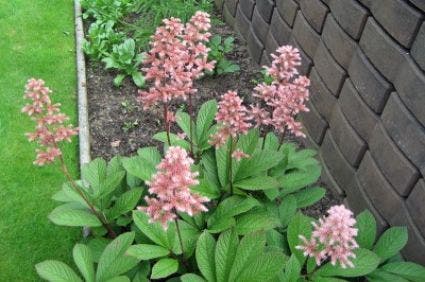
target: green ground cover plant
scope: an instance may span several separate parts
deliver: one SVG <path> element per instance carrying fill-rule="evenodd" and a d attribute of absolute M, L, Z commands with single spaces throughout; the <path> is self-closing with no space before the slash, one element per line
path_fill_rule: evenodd
<path fill-rule="evenodd" d="M 31 165 L 34 158 L 33 146 L 28 146 L 24 132 L 29 132 L 33 125 L 28 119 L 23 119 L 20 112 L 22 105 L 16 101 L 21 100 L 25 81 L 34 75 L 44 77 L 56 91 L 55 100 L 61 103 L 64 111 L 71 116 L 71 121 L 76 124 L 76 88 L 74 33 L 74 14 L 72 1 L 62 0 L 53 1 L 45 0 L 36 1 L 26 0 L 8 1 L 0 0 L 0 32 L 2 36 L 0 43 L 1 62 L 0 91 L 1 102 L 0 111 L 0 196 L 2 203 L 0 210 L 0 281 L 39 281 L 34 268 L 34 263 L 53 257 L 62 257 L 65 262 L 71 262 L 70 250 L 80 236 L 81 231 L 65 229 L 52 224 L 46 217 L 54 206 L 51 201 L 51 197 L 64 180 L 64 176 L 58 171 L 56 166 L 41 168 Z M 73 177 L 78 177 L 77 141 L 64 147 L 63 152 Z"/>
<path fill-rule="evenodd" d="M 156 107 L 163 112 L 163 131 L 151 137 L 164 143 L 162 147 L 141 147 L 135 156 L 114 158 L 108 162 L 98 158 L 82 168 L 81 179 L 76 180 L 68 173 L 59 143 L 74 134 L 73 128 L 66 126 L 62 113 L 51 108 L 51 97 L 42 80 L 29 80 L 24 95 L 34 103 L 24 106 L 24 111 L 39 124 L 32 139 L 40 144 L 36 163 L 42 165 L 59 160 L 67 181 L 52 198 L 61 203 L 48 216 L 56 225 L 74 227 L 90 227 L 91 235 L 82 243 L 76 244 L 72 252 L 73 263 L 46 259 L 35 266 L 40 277 L 49 281 L 134 281 L 206 281 L 210 282 L 247 281 L 345 281 L 365 277 L 370 281 L 421 281 L 425 274 L 425 267 L 401 259 L 400 252 L 408 241 L 406 227 L 392 227 L 377 237 L 375 218 L 367 210 L 356 217 L 343 205 L 332 206 L 320 219 L 309 218 L 300 210 L 314 204 L 324 196 L 326 190 L 315 185 L 321 174 L 321 168 L 313 149 L 301 149 L 284 139 L 286 133 L 303 138 L 302 124 L 296 120 L 297 113 L 309 111 L 305 104 L 309 97 L 309 78 L 297 74 L 302 60 L 299 51 L 290 45 L 277 48 L 272 65 L 264 69 L 268 78 L 253 89 L 254 104 L 246 105 L 236 91 L 230 90 L 223 94 L 218 101 L 212 100 L 204 103 L 196 114 L 192 103 L 195 92 L 193 81 L 212 71 L 217 62 L 208 60 L 210 19 L 207 13 L 197 11 L 187 24 L 178 19 L 170 19 L 157 29 L 150 46 L 144 71 L 151 88 L 139 91 L 140 100 L 146 110 Z M 170 101 L 184 100 L 187 111 L 171 112 Z M 179 126 L 177 132 L 171 132 L 173 122 Z"/>

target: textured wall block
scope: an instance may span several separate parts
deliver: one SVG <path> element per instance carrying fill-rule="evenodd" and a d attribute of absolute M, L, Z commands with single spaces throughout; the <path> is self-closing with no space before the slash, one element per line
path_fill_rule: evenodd
<path fill-rule="evenodd" d="M 388 223 L 376 209 L 366 193 L 365 193 L 364 189 L 359 182 L 357 178 L 354 178 L 351 184 L 347 186 L 346 193 L 346 198 L 348 206 L 353 210 L 356 215 L 368 209 L 374 216 L 376 220 L 377 226 L 377 233 L 380 234 L 388 227 Z"/>
<path fill-rule="evenodd" d="M 254 61 L 255 62 L 258 64 L 260 63 L 261 58 L 264 47 L 262 42 L 257 38 L 252 28 L 253 27 L 251 27 L 248 34 L 247 42 L 248 46 L 248 50 L 250 54 Z"/>
<path fill-rule="evenodd" d="M 396 89 L 400 97 L 404 103 L 409 109 L 421 124 L 425 127 L 425 75 L 409 57 L 404 63 L 401 67 L 398 75 L 394 83 Z M 425 44 L 422 48 L 425 49 Z"/>
<path fill-rule="evenodd" d="M 416 33 L 418 26 L 421 24 L 422 16 L 420 12 L 413 8 L 405 0 L 385 0 L 385 4 L 379 1 L 373 1 L 370 9 L 375 19 L 384 27 L 386 31 L 402 45 L 407 48 L 409 48 Z"/>
<path fill-rule="evenodd" d="M 370 139 L 370 135 L 372 134 L 378 120 L 377 116 L 367 105 L 362 99 L 351 82 L 349 78 L 347 78 L 344 84 L 338 101 L 343 112 L 349 122 L 360 136 L 366 141 Z"/>
<path fill-rule="evenodd" d="M 406 51 L 403 49 L 380 28 L 376 21 L 371 18 L 369 18 L 365 26 L 365 28 L 360 41 L 360 45 L 366 55 L 377 69 L 389 80 L 394 80 L 398 72 L 400 66 L 405 59 Z"/>
<path fill-rule="evenodd" d="M 280 14 L 287 24 L 292 27 L 297 13 L 298 7 L 298 3 L 293 0 L 276 0 L 276 6 Z"/>
<path fill-rule="evenodd" d="M 299 11 L 295 20 L 293 31 L 293 35 L 304 51 L 309 57 L 313 58 L 320 40 L 320 37 L 308 23 L 300 11 Z"/>
<path fill-rule="evenodd" d="M 266 51 L 263 51 L 262 56 L 260 62 L 260 66 L 270 66 L 271 64 L 271 60 L 269 56 Z"/>
<path fill-rule="evenodd" d="M 270 23 L 274 7 L 274 1 L 272 0 L 262 0 L 260 1 L 256 1 L 256 9 L 258 9 L 259 13 L 263 18 L 266 22 Z"/>
<path fill-rule="evenodd" d="M 311 103 L 312 102 L 307 102 L 307 105 L 310 109 L 310 111 L 301 113 L 300 116 L 303 122 L 304 127 L 307 129 L 308 133 L 315 143 L 320 144 L 321 144 L 325 133 L 328 126 L 328 123 L 324 120 L 322 119 L 320 115 Z"/>
<path fill-rule="evenodd" d="M 421 180 L 417 182 L 406 202 L 410 215 L 424 237 L 425 237 L 425 200 L 425 182 L 422 178 Z"/>
<path fill-rule="evenodd" d="M 389 223 L 395 226 L 406 226 L 408 230 L 408 237 L 409 239 L 406 245 L 400 253 L 408 260 L 425 266 L 425 257 L 423 254 L 423 250 L 425 250 L 425 239 L 420 233 L 418 229 L 414 224 L 412 218 L 408 215 L 403 207 L 402 211 Z"/>
<path fill-rule="evenodd" d="M 367 19 L 368 15 L 368 11 L 360 5 L 356 1 L 348 0 L 330 0 L 329 5 L 333 16 L 341 27 L 354 39 L 359 39 L 365 23 Z"/>
<path fill-rule="evenodd" d="M 254 13 L 252 19 L 252 27 L 256 36 L 260 39 L 261 42 L 265 43 L 267 35 L 269 29 L 269 25 L 263 18 L 260 14 L 257 8 L 258 6 L 258 4 L 254 10 Z"/>
<path fill-rule="evenodd" d="M 341 67 L 333 58 L 323 43 L 321 42 L 318 47 L 315 55 L 313 60 L 317 71 L 320 76 L 327 87 L 332 93 L 333 95 L 338 96 L 341 88 L 345 79 L 346 75 L 345 71 Z"/>
<path fill-rule="evenodd" d="M 280 14 L 276 11 L 273 13 L 272 20 L 270 26 L 270 31 L 272 32 L 273 36 L 276 41 L 280 46 L 288 44 L 292 30 L 290 26 L 288 26 L 286 22 L 281 18 Z"/>
<path fill-rule="evenodd" d="M 255 4 L 255 0 L 241 0 L 238 6 L 244 14 L 248 19 L 251 19 L 253 14 Z"/>
<path fill-rule="evenodd" d="M 359 164 L 366 150 L 366 145 L 364 141 L 359 137 L 355 131 L 350 125 L 341 110 L 337 103 L 334 107 L 333 113 L 330 122 L 330 126 L 332 133 L 333 138 L 335 142 L 347 161 L 349 162 L 351 166 L 357 167 Z"/>
<path fill-rule="evenodd" d="M 270 55 L 275 52 L 279 45 L 270 30 L 267 35 L 265 46 L 266 51 L 263 55 L 265 54 L 270 61 L 272 59 Z"/>
<path fill-rule="evenodd" d="M 425 131 L 407 109 L 398 96 L 397 93 L 393 92 L 388 100 L 382 116 L 383 123 L 388 133 L 398 146 L 410 160 L 414 164 L 418 167 L 422 174 L 425 175 Z"/>
<path fill-rule="evenodd" d="M 372 135 L 369 144 L 370 152 L 384 176 L 392 185 L 397 192 L 403 197 L 408 196 L 413 186 L 417 181 L 420 174 L 414 165 L 407 159 L 388 135 L 382 124 L 378 124 L 372 132 Z"/>
<path fill-rule="evenodd" d="M 288 43 L 288 44 L 293 46 L 297 48 L 300 52 L 302 65 L 300 66 L 299 71 L 300 75 L 304 75 L 308 76 L 309 73 L 313 64 L 312 61 L 308 55 L 306 54 L 298 43 L 293 36 L 292 34 L 291 37 Z"/>
<path fill-rule="evenodd" d="M 408 0 L 412 3 L 419 9 L 423 11 L 424 13 L 425 11 L 425 1 L 421 0 Z"/>
<path fill-rule="evenodd" d="M 343 68 L 347 70 L 352 58 L 353 54 L 357 47 L 356 42 L 340 28 L 340 27 L 333 17 L 329 15 L 326 20 L 322 35 L 322 39 L 332 55 L 335 59 Z"/>
<path fill-rule="evenodd" d="M 381 113 L 389 95 L 392 89 L 391 85 L 372 65 L 361 50 L 362 49 L 358 48 L 353 57 L 348 70 L 349 75 L 352 82 L 355 87 L 367 104 L 377 113 Z"/>
<path fill-rule="evenodd" d="M 327 129 L 321 148 L 320 155 L 327 167 L 332 176 L 333 175 L 336 182 L 343 190 L 351 183 L 354 177 L 355 171 L 347 161 L 342 154 L 333 139 L 331 131 Z"/>
<path fill-rule="evenodd" d="M 421 68 L 421 69 L 425 71 L 425 47 L 424 49 L 425 43 L 425 22 L 424 22 L 421 27 L 415 40 L 412 46 L 411 53 L 414 59 L 418 64 Z"/>
<path fill-rule="evenodd" d="M 235 27 L 236 19 L 231 13 L 228 8 L 227 5 L 224 5 L 223 12 L 223 16 L 224 20 L 229 26 L 233 28 Z"/>
<path fill-rule="evenodd" d="M 326 87 L 314 67 L 313 66 L 310 76 L 311 85 L 310 88 L 310 99 L 320 114 L 320 115 L 324 117 L 326 121 L 330 121 L 335 103 L 336 103 L 337 99 Z"/>
<path fill-rule="evenodd" d="M 241 10 L 240 5 L 237 10 L 235 27 L 237 31 L 241 34 L 244 39 L 247 40 L 251 24 L 251 23 L 244 13 Z"/>
<path fill-rule="evenodd" d="M 322 159 L 320 157 L 320 160 L 322 164 L 322 171 L 320 179 L 320 182 L 324 183 L 326 188 L 329 189 L 330 189 L 336 194 L 342 197 L 345 197 L 346 195 L 345 191 L 338 185 L 327 167 Z"/>
<path fill-rule="evenodd" d="M 220 12 L 224 9 L 223 8 L 224 0 L 214 0 L 215 5 Z"/>
<path fill-rule="evenodd" d="M 384 218 L 388 222 L 400 212 L 400 208 L 403 208 L 404 201 L 393 189 L 379 170 L 369 152 L 367 152 L 364 157 L 356 174 L 359 183 L 363 188 L 371 200 L 375 207 Z"/>
<path fill-rule="evenodd" d="M 304 15 L 306 19 L 310 24 L 316 31 L 316 32 L 321 33 L 322 29 L 326 16 L 328 12 L 328 7 L 319 0 L 301 0 L 299 1 L 302 12 Z"/>
<path fill-rule="evenodd" d="M 236 10 L 238 5 L 238 1 L 240 0 L 224 0 L 225 4 L 225 5 L 228 9 L 229 13 L 234 17 L 236 16 Z"/>

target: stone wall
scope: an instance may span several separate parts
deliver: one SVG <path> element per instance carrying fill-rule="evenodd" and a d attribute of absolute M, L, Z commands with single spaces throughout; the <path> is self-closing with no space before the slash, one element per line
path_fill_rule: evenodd
<path fill-rule="evenodd" d="M 425 264 L 425 76 L 425 0 L 419 0 L 214 0 L 227 23 L 236 29 L 246 39 L 250 53 L 256 63 L 263 65 L 270 63 L 270 55 L 279 45 L 292 44 L 301 50 L 303 61 L 303 73 L 311 78 L 311 91 L 310 112 L 301 117 L 308 133 L 309 144 L 319 150 L 321 160 L 324 166 L 323 179 L 327 186 L 345 197 L 349 206 L 357 212 L 367 208 L 375 214 L 381 231 L 388 226 L 407 225 L 409 232 L 409 242 L 403 254 L 410 259 Z"/>

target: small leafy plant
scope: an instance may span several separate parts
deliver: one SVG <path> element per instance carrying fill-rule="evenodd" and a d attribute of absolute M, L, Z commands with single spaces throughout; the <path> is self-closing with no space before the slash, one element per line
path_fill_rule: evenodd
<path fill-rule="evenodd" d="M 216 65 L 214 71 L 211 73 L 214 75 L 219 75 L 238 72 L 240 70 L 240 66 L 226 59 L 226 54 L 232 52 L 234 48 L 234 37 L 230 36 L 224 39 L 219 35 L 215 35 L 210 41 L 208 46 L 210 50 L 208 55 L 210 60 L 216 61 Z"/>
<path fill-rule="evenodd" d="M 114 23 L 114 24 L 118 22 L 126 15 L 130 12 L 134 10 L 134 1 L 130 0 L 81 0 L 81 5 L 84 11 L 83 15 L 82 15 L 84 19 L 91 18 L 102 22 L 106 22 L 110 21 Z"/>
<path fill-rule="evenodd" d="M 114 82 L 114 86 L 120 86 L 123 80 L 127 75 L 131 77 L 133 81 L 138 87 L 142 87 L 145 83 L 145 79 L 139 71 L 139 67 L 142 62 L 144 58 L 143 53 L 137 53 L 135 42 L 132 38 L 127 38 L 122 44 L 118 44 L 113 46 L 112 52 L 108 53 L 102 60 L 105 64 L 106 69 L 117 69 L 120 73 L 115 77 Z"/>

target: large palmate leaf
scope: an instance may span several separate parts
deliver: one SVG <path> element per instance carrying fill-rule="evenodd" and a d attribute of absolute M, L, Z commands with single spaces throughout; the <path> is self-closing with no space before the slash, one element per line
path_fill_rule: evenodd
<path fill-rule="evenodd" d="M 94 262 L 92 254 L 90 248 L 87 246 L 82 244 L 78 244 L 74 246 L 73 251 L 73 258 L 76 265 L 80 271 L 84 278 L 86 282 L 94 282 L 95 280 L 95 275 Z"/>
<path fill-rule="evenodd" d="M 306 259 L 302 251 L 296 249 L 296 246 L 300 245 L 301 241 L 299 237 L 301 235 L 307 238 L 310 238 L 312 233 L 312 223 L 313 219 L 302 214 L 303 213 L 297 213 L 292 219 L 288 227 L 287 233 L 288 241 L 291 252 L 296 256 L 300 263 L 300 265 L 303 265 Z"/>
<path fill-rule="evenodd" d="M 114 219 L 134 209 L 136 206 L 141 197 L 143 191 L 142 188 L 134 188 L 120 195 L 116 200 L 114 205 L 109 212 L 109 217 L 113 219 Z"/>
<path fill-rule="evenodd" d="M 197 242 L 196 251 L 196 259 L 198 267 L 204 277 L 209 281 L 216 281 L 216 271 L 215 262 L 214 257 L 215 259 L 215 253 L 216 243 L 214 237 L 207 232 L 203 232 L 199 238 Z"/>
<path fill-rule="evenodd" d="M 190 149 L 190 143 L 187 141 L 181 138 L 177 135 L 172 133 L 169 133 L 170 138 L 171 146 L 178 146 L 188 150 Z M 166 132 L 160 132 L 151 137 L 155 140 L 156 140 L 160 141 L 168 145 L 168 138 Z"/>
<path fill-rule="evenodd" d="M 319 187 L 313 187 L 311 188 L 306 188 L 299 191 L 293 194 L 295 197 L 297 203 L 297 207 L 300 208 L 304 208 L 312 205 L 319 201 L 324 197 L 326 193 L 326 189 Z"/>
<path fill-rule="evenodd" d="M 74 270 L 64 263 L 59 261 L 48 260 L 43 262 L 39 263 L 35 266 L 37 272 L 39 276 L 48 281 L 55 282 L 82 282 L 81 278 L 76 274 Z"/>
<path fill-rule="evenodd" d="M 281 225 L 280 224 L 279 219 L 272 214 L 268 211 L 261 209 L 255 209 L 243 214 L 236 219 L 236 225 L 235 229 L 239 235 L 242 235 L 257 231 L 264 230 L 269 230 Z"/>
<path fill-rule="evenodd" d="M 417 282 L 421 282 L 424 280 L 425 276 L 425 267 L 411 262 L 396 262 L 392 263 L 388 263 L 379 268 L 388 272 L 395 274 L 411 281 Z"/>
<path fill-rule="evenodd" d="M 305 171 L 301 171 L 301 170 L 288 173 L 278 178 L 282 188 L 282 195 L 286 195 L 297 191 L 303 188 L 315 183 L 319 178 L 321 174 L 321 170 L 320 166 L 311 166 Z"/>
<path fill-rule="evenodd" d="M 376 225 L 376 221 L 374 217 L 370 211 L 366 210 L 359 214 L 356 218 L 356 226 L 358 229 L 358 233 L 356 239 L 357 242 L 361 248 L 370 249 L 372 249 L 373 245 L 375 241 L 377 229 Z"/>
<path fill-rule="evenodd" d="M 215 100 L 211 100 L 204 103 L 199 110 L 196 122 L 196 134 L 198 138 L 198 146 L 201 148 L 207 147 L 208 141 L 210 137 L 208 133 L 209 129 L 212 125 L 217 111 L 217 103 Z"/>
<path fill-rule="evenodd" d="M 250 177 L 259 175 L 263 173 L 269 169 L 277 165 L 283 158 L 283 154 L 279 153 L 275 151 L 264 149 L 266 150 L 256 150 L 254 154 L 249 158 L 243 160 L 240 164 L 237 172 L 235 176 L 235 181 Z"/>
<path fill-rule="evenodd" d="M 219 237 L 216 245 L 215 256 L 216 272 L 216 276 L 217 282 L 224 282 L 228 281 L 228 277 L 229 277 L 236 254 L 237 249 L 238 245 L 238 238 L 236 232 L 233 230 L 229 230 L 222 233 Z"/>
<path fill-rule="evenodd" d="M 141 179 L 145 181 L 150 180 L 152 176 L 156 171 L 156 165 L 160 162 L 161 158 L 160 154 L 155 147 L 147 147 L 138 150 L 138 156 L 131 157 L 122 159 L 122 163 L 124 167 L 128 173 Z"/>
<path fill-rule="evenodd" d="M 133 218 L 134 222 L 141 232 L 146 236 L 153 242 L 160 246 L 161 246 L 170 250 L 173 248 L 174 240 L 171 240 L 167 233 L 159 223 L 150 223 L 148 215 L 146 213 L 138 211 L 133 211 Z"/>
<path fill-rule="evenodd" d="M 375 270 L 378 266 L 380 261 L 379 257 L 374 253 L 366 249 L 357 249 L 355 252 L 356 257 L 351 262 L 355 265 L 352 269 L 351 267 L 342 268 L 338 263 L 335 265 L 328 263 L 319 268 L 315 273 L 316 275 L 326 277 L 330 276 L 353 277 L 357 277 L 366 275 L 370 273 Z"/>
<path fill-rule="evenodd" d="M 140 260 L 148 260 L 161 257 L 167 256 L 170 252 L 169 250 L 163 247 L 156 245 L 143 244 L 139 244 L 137 245 L 133 245 L 127 250 L 126 254 L 130 256 L 132 256 Z"/>
<path fill-rule="evenodd" d="M 120 275 L 128 271 L 137 265 L 138 261 L 135 257 L 128 256 L 125 254 L 131 245 L 134 240 L 135 235 L 134 232 L 129 232 L 120 235 L 110 243 L 107 246 L 100 257 L 99 262 L 97 267 L 96 280 L 99 281 L 105 281 L 109 279 Z"/>
<path fill-rule="evenodd" d="M 384 232 L 378 240 L 374 246 L 373 250 L 381 259 L 382 262 L 389 258 L 395 255 L 406 245 L 408 238 L 407 227 L 391 227 Z"/>
<path fill-rule="evenodd" d="M 178 261 L 175 259 L 167 258 L 163 258 L 157 262 L 153 265 L 152 270 L 151 279 L 158 279 L 167 277 L 172 274 L 176 272 L 177 272 L 179 265 Z"/>
<path fill-rule="evenodd" d="M 102 226 L 102 222 L 92 213 L 86 210 L 72 208 L 68 206 L 63 205 L 56 208 L 49 214 L 48 218 L 54 223 L 58 225 L 65 226 L 73 226 L 77 227 L 77 226 L 81 227 L 85 226 L 92 227 L 98 227 Z"/>
<path fill-rule="evenodd" d="M 267 190 L 277 188 L 281 185 L 279 183 L 274 177 L 266 176 L 256 176 L 244 179 L 243 179 L 234 183 L 234 186 L 240 188 L 244 190 L 254 191 L 259 190 Z"/>

